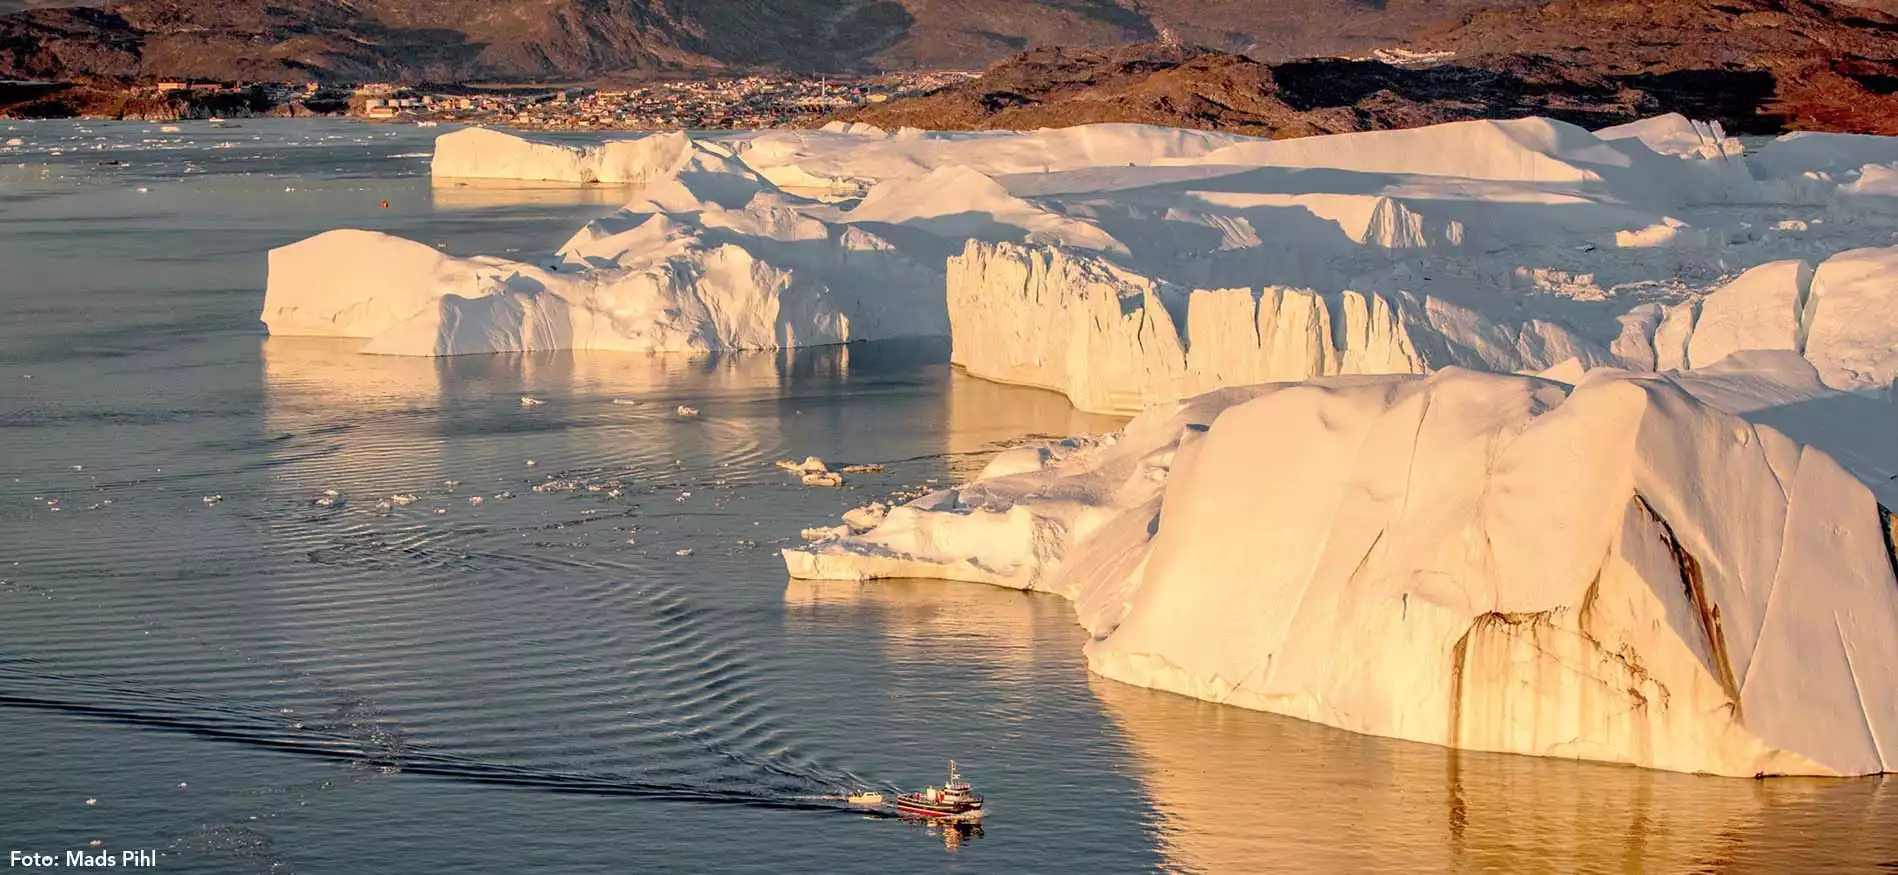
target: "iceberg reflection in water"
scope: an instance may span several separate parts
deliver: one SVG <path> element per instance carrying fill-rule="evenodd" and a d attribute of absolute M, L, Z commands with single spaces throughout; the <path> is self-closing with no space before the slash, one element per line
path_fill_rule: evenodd
<path fill-rule="evenodd" d="M 1303 721 L 1139 688 L 1089 675 L 1084 688 L 1123 745 L 1097 743 L 1090 755 L 1132 780 L 1122 796 L 1091 797 L 1090 804 L 1144 807 L 1135 820 L 1151 833 L 1164 870 L 1209 873 L 1243 872 L 1697 871 L 1784 872 L 1872 870 L 1898 862 L 1898 784 L 1887 778 L 1754 780 L 1697 776 L 1602 764 L 1462 751 L 1353 733 Z M 1062 598 L 977 584 L 896 578 L 870 582 L 790 580 L 784 596 L 792 628 L 808 640 L 859 635 L 866 637 L 847 673 L 871 689 L 890 683 L 891 714 L 854 715 L 848 728 L 927 772 L 932 757 L 981 747 L 980 731 L 997 723 L 1020 727 L 1066 719 L 1057 713 L 1072 704 L 1048 692 L 1047 678 L 1086 671 L 1079 654 L 1062 651 L 1085 636 Z M 1018 762 L 1035 773 L 983 774 L 983 792 L 997 809 L 987 825 L 1075 842 L 1127 819 L 1104 817 L 1094 823 L 1068 793 L 1061 767 L 1030 757 Z M 914 719 L 946 713 L 964 695 L 987 703 L 981 711 L 919 727 Z M 880 774 L 915 774 L 917 768 L 882 768 Z"/>
<path fill-rule="evenodd" d="M 1628 767 L 1463 751 L 1360 735 L 1286 717 L 1213 704 L 1094 677 L 1089 684 L 1136 750 L 1138 775 L 1156 811 L 1163 855 L 1178 870 L 1209 872 L 1256 871 L 1262 860 L 1277 872 L 1604 871 L 1701 872 L 1860 871 L 1891 867 L 1898 858 L 1898 785 L 1888 779 L 1774 779 L 1761 781 L 1676 774 Z"/>

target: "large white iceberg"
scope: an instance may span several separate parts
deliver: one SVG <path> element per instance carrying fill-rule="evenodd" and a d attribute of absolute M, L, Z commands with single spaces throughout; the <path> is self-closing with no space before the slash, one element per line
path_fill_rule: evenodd
<path fill-rule="evenodd" d="M 892 132 L 865 125 L 833 123 L 815 131 L 780 130 L 760 132 L 734 139 L 733 145 L 741 159 L 756 172 L 780 186 L 860 194 L 881 181 L 917 177 L 942 168 L 963 168 L 985 175 L 1038 174 L 1098 167 L 1146 166 L 1175 160 L 1198 161 L 1219 148 L 1256 139 L 1240 135 L 1137 124 L 1097 124 L 1023 132 L 939 132 L 906 128 Z"/>
<path fill-rule="evenodd" d="M 950 259 L 947 285 L 953 361 L 978 377 L 1061 390 L 1082 410 L 1131 413 L 1218 387 L 1339 374 L 1419 373 L 1454 365 L 1501 371 L 1543 370 L 1571 358 L 1588 365 L 1618 362 L 1607 344 L 1594 343 L 1553 322 L 1529 319 L 1510 324 L 1493 320 L 1485 313 L 1425 294 L 1343 291 L 1331 294 L 1295 287 L 1190 289 L 1058 249 L 972 242 L 961 256 Z"/>
<path fill-rule="evenodd" d="M 1425 372 L 1447 366 L 1536 373 L 1563 361 L 1661 370 L 1697 367 L 1737 350 L 1790 348 L 1808 355 L 1832 384 L 1874 388 L 1887 377 L 1874 316 L 1835 325 L 1833 316 L 1875 309 L 1879 266 L 1851 282 L 1822 264 L 1845 250 L 1891 244 L 1886 218 L 1898 219 L 1887 167 L 1845 163 L 1882 152 L 1890 143 L 1791 137 L 1776 142 L 1777 167 L 1859 167 L 1753 179 L 1748 160 L 1717 127 L 1669 115 L 1595 133 L 1548 119 L 1484 121 L 1283 141 L 1137 125 L 1096 125 L 1029 132 L 938 133 L 835 125 L 822 130 L 656 135 L 588 144 L 471 128 L 440 137 L 434 172 L 450 193 L 467 177 L 626 184 L 624 208 L 589 225 L 548 259 L 450 259 L 368 234 L 321 235 L 273 256 L 264 319 L 273 332 L 364 336 L 368 352 L 428 354 L 519 350 L 549 344 L 618 349 L 738 349 L 953 333 L 957 361 L 975 375 L 1059 389 L 1090 409 L 1127 412 L 1222 385 L 1333 374 Z M 1838 279 L 1811 296 L 1805 272 L 1738 277 L 1742 269 L 1788 261 Z"/>
<path fill-rule="evenodd" d="M 438 179 L 505 179 L 627 184 L 651 182 L 692 163 L 712 163 L 736 155 L 744 167 L 781 187 L 860 195 L 881 181 L 919 176 L 941 168 L 964 168 L 986 175 L 1050 172 L 1101 166 L 1146 165 L 1173 159 L 1195 159 L 1221 147 L 1255 139 L 1238 135 L 1136 124 L 1101 124 L 1026 132 L 939 132 L 907 129 L 891 132 L 865 125 L 833 123 L 817 130 L 775 130 L 697 137 L 678 132 L 610 139 L 590 144 L 483 128 L 465 129 L 438 136 L 431 175 Z"/>
<path fill-rule="evenodd" d="M 500 179 L 583 183 L 634 184 L 653 182 L 683 170 L 745 171 L 745 166 L 732 159 L 731 151 L 716 143 L 675 132 L 582 145 L 532 138 L 487 128 L 474 127 L 443 134 L 436 139 L 430 174 L 437 179 Z"/>
<path fill-rule="evenodd" d="M 363 352 L 416 355 L 567 349 L 698 351 L 783 348 L 945 333 L 939 274 L 930 264 L 917 264 L 873 232 L 808 218 L 767 185 L 736 177 L 675 175 L 626 207 L 581 229 L 547 265 L 487 257 L 457 258 L 418 243 L 368 231 L 333 231 L 272 251 L 262 319 L 273 334 L 368 337 Z"/>
<path fill-rule="evenodd" d="M 1574 385 L 1450 368 L 1429 376 L 1346 377 L 1223 390 L 1146 411 L 1121 434 L 1009 450 L 977 481 L 892 510 L 874 530 L 785 554 L 793 577 L 937 576 L 1053 591 L 1075 600 L 1092 670 L 1119 680 L 1371 733 L 1471 749 L 1588 759 L 1720 775 L 1874 773 L 1898 768 L 1898 595 L 1887 514 L 1867 487 L 1825 452 L 1713 406 L 1668 379 L 1599 370 Z M 1700 375 L 1698 391 L 1746 398 L 1748 379 L 1808 386 L 1808 403 L 1851 398 L 1795 379 L 1803 361 L 1785 352 L 1756 371 Z"/>

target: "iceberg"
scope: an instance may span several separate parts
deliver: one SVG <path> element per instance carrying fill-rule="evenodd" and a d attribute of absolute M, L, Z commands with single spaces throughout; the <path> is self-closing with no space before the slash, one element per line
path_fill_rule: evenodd
<path fill-rule="evenodd" d="M 1224 146 L 1255 140 L 1246 136 L 1136 124 L 1100 124 L 1027 132 L 941 132 L 907 129 L 891 132 L 860 124 L 831 123 L 818 130 L 770 130 L 697 138 L 678 131 L 585 144 L 483 128 L 466 129 L 438 136 L 431 174 L 438 179 L 503 179 L 614 184 L 644 184 L 694 164 L 717 166 L 728 160 L 743 163 L 725 168 L 755 172 L 779 187 L 861 195 L 881 181 L 921 176 L 938 169 L 963 168 L 985 175 L 1062 171 L 1097 166 L 1143 166 L 1171 159 L 1195 159 Z"/>
<path fill-rule="evenodd" d="M 1876 774 L 1898 765 L 1898 584 L 1890 542 L 1892 519 L 1870 489 L 1825 451 L 1715 405 L 1757 395 L 1760 385 L 1804 386 L 1806 402 L 1853 398 L 1798 379 L 1804 360 L 1785 352 L 1746 371 L 1705 371 L 1686 381 L 1598 368 L 1574 383 L 1448 368 L 1427 376 L 1350 376 L 1226 389 L 1148 409 L 1119 433 L 1009 451 L 973 482 L 894 508 L 871 530 L 784 553 L 794 578 L 942 577 L 1060 593 L 1075 602 L 1092 671 L 1117 680 L 1369 733 L 1467 749 L 1594 760 L 1724 776 Z"/>
<path fill-rule="evenodd" d="M 1859 168 L 1856 179 L 1837 187 L 1833 192 L 1827 212 L 1834 217 L 1848 221 L 1865 221 L 1889 224 L 1898 220 L 1898 163 L 1888 164 L 1867 164 Z"/>
<path fill-rule="evenodd" d="M 948 330 L 940 296 L 941 274 L 931 261 L 916 261 L 879 235 L 855 226 L 813 218 L 801 210 L 813 203 L 789 196 L 749 172 L 674 169 L 619 210 L 584 226 L 545 264 L 489 257 L 459 258 L 390 235 L 354 230 L 332 231 L 271 251 L 262 319 L 272 334 L 367 337 L 363 352 L 422 356 L 570 349 L 652 352 L 772 349 L 905 337 L 940 337 Z"/>
<path fill-rule="evenodd" d="M 745 166 L 733 159 L 729 150 L 712 141 L 692 138 L 681 132 L 656 134 L 589 145 L 577 145 L 536 138 L 475 126 L 441 135 L 436 140 L 430 175 L 436 179 L 497 179 L 615 184 L 637 184 L 657 181 L 683 170 L 745 172 Z"/>
<path fill-rule="evenodd" d="M 1051 173 L 1096 167 L 1147 166 L 1173 160 L 1196 161 L 1225 146 L 1257 140 L 1249 136 L 1136 124 L 1097 124 L 1023 132 L 937 132 L 907 128 L 893 132 L 866 125 L 833 123 L 813 131 L 764 131 L 734 139 L 733 146 L 740 158 L 757 173 L 783 188 L 824 190 L 842 195 L 860 195 L 879 182 L 920 176 L 943 168 L 962 168 L 987 176 Z"/>
<path fill-rule="evenodd" d="M 1619 363 L 1609 346 L 1581 337 L 1559 324 L 1533 319 L 1511 325 L 1431 295 L 1362 293 L 1348 289 L 1331 295 L 1296 287 L 1189 289 L 1059 249 L 973 242 L 947 265 L 953 362 L 977 377 L 1058 390 L 1086 411 L 1131 413 L 1218 387 L 1342 374 L 1420 373 L 1455 365 L 1507 372 L 1543 370 L 1570 358 L 1588 365 Z"/>
<path fill-rule="evenodd" d="M 892 308 L 886 301 L 904 290 L 929 290 L 928 271 L 907 262 L 872 235 L 850 229 L 827 229 L 806 254 L 790 254 L 736 240 L 682 233 L 638 259 L 610 267 L 566 270 L 489 257 L 455 258 L 418 243 L 378 233 L 348 230 L 334 231 L 274 250 L 262 319 L 272 334 L 368 338 L 362 352 L 422 356 L 575 349 L 651 352 L 785 348 L 907 336 L 941 336 L 942 317 L 926 298 Z"/>
<path fill-rule="evenodd" d="M 434 355 L 550 348 L 649 350 L 763 349 L 886 338 L 951 335 L 957 363 L 973 375 L 1059 390 L 1089 410 L 1129 413 L 1222 386 L 1342 374 L 1425 373 L 1448 366 L 1536 374 L 1567 361 L 1644 370 L 1692 369 L 1745 349 L 1794 349 L 1819 364 L 1829 385 L 1877 389 L 1888 376 L 1869 305 L 1878 267 L 1858 256 L 1826 269 L 1845 250 L 1891 244 L 1887 219 L 1898 219 L 1889 166 L 1848 162 L 1884 154 L 1885 139 L 1781 138 L 1761 179 L 1718 126 L 1669 115 L 1595 132 L 1543 118 L 1470 122 L 1283 141 L 1137 125 L 1095 125 L 1028 132 L 888 132 L 859 125 L 699 136 L 676 133 L 589 143 L 471 128 L 439 137 L 434 173 L 449 192 L 457 179 L 545 179 L 625 185 L 621 208 L 590 223 L 547 259 L 455 258 L 367 232 L 323 234 L 273 253 L 263 320 L 273 333 L 361 336 L 365 352 Z M 1811 266 L 1741 275 L 1742 270 L 1793 261 Z M 1844 265 L 1857 259 L 1874 272 L 1848 282 Z M 1855 328 L 1834 319 L 1859 309 L 1872 321 Z M 1814 296 L 1808 274 L 1832 276 Z"/>
<path fill-rule="evenodd" d="M 1593 131 L 1595 136 L 1606 141 L 1635 139 L 1656 154 L 1716 160 L 1735 160 L 1744 154 L 1744 144 L 1734 138 L 1728 137 L 1720 123 L 1692 120 L 1678 113 L 1670 113 Z"/>

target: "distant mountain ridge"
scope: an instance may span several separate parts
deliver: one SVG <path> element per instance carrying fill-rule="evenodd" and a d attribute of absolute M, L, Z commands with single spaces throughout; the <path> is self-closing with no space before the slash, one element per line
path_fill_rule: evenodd
<path fill-rule="evenodd" d="M 102 8 L 13 0 L 8 5 L 32 7 L 0 17 L 0 78 L 197 77 L 212 79 L 459 81 L 570 81 L 622 74 L 766 69 L 821 72 L 980 68 L 1010 54 L 1039 45 L 1108 46 L 1151 40 L 1198 44 L 1268 59 L 1327 54 L 1392 44 L 1434 22 L 1473 11 L 1521 6 L 1526 0 L 810 0 L 224 0 L 129 0 Z"/>
<path fill-rule="evenodd" d="M 1898 17 L 1872 9 L 1801 0 L 1558 0 L 1531 7 L 1476 12 L 1421 32 L 1407 44 L 1410 58 L 1441 57 L 1436 63 L 1394 65 L 1371 60 L 1309 59 L 1272 64 L 1223 52 L 1150 44 L 1101 49 L 1034 49 L 998 63 L 982 77 L 926 95 L 843 111 L 830 119 L 897 127 L 1022 130 L 1099 122 L 1133 122 L 1246 132 L 1278 137 L 1417 126 L 1455 120 L 1542 115 L 1598 127 L 1669 112 L 1722 121 L 1734 133 L 1770 133 L 1790 128 L 1898 135 Z"/>

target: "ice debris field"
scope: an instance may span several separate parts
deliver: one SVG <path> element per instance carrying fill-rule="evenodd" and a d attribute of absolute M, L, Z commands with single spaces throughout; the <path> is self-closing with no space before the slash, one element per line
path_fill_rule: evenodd
<path fill-rule="evenodd" d="M 1898 770 L 1898 569 L 1889 504 L 1898 498 L 1898 294 L 1898 138 L 1798 133 L 1745 148 L 1715 126 L 1671 115 L 1595 132 L 1537 117 L 1280 141 L 1127 124 L 1015 133 L 940 133 L 847 126 L 700 137 L 672 133 L 578 147 L 476 128 L 439 137 L 432 169 L 438 185 L 493 178 L 627 186 L 627 202 L 539 261 L 456 256 L 384 234 L 340 229 L 271 252 L 263 319 L 273 333 L 360 337 L 367 353 L 426 355 L 579 348 L 639 351 L 754 349 L 947 334 L 954 362 L 976 376 L 1062 391 L 1081 409 L 1138 415 L 1123 432 L 1040 442 L 1001 452 L 976 481 L 807 530 L 813 544 L 784 554 L 796 578 L 942 577 L 1059 593 L 1075 601 L 1093 671 L 1118 680 L 1366 732 L 1463 748 L 1588 759 L 1724 775 L 1858 775 Z"/>

